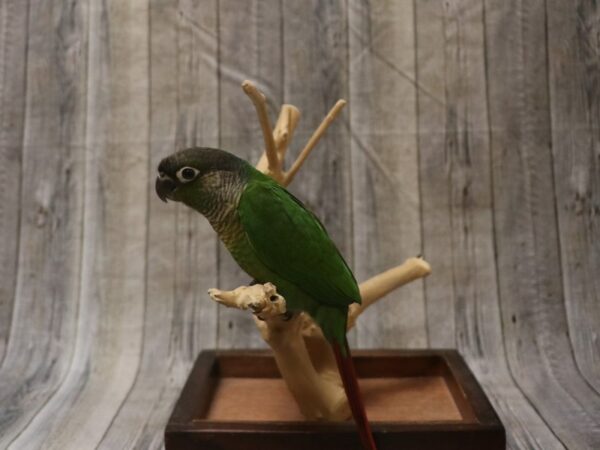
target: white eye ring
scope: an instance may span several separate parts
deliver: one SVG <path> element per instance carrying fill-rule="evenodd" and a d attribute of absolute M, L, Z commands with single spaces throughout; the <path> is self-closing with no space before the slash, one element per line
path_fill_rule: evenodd
<path fill-rule="evenodd" d="M 197 176 L 199 172 L 198 170 L 192 167 L 187 166 L 180 169 L 180 170 L 176 172 L 176 175 L 178 179 L 181 183 L 187 183 L 194 180 Z"/>

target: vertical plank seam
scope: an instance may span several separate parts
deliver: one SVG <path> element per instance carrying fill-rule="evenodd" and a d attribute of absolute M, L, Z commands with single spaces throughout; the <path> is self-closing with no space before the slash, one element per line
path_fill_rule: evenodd
<path fill-rule="evenodd" d="M 10 10 L 8 1 L 5 1 L 0 4 L 0 19 L 4 19 L 1 22 L 1 30 L 0 45 L 0 99 L 2 99 L 5 88 L 6 80 L 8 71 L 6 61 L 6 50 L 9 46 L 7 40 L 9 35 L 8 28 L 6 25 L 9 22 Z M 6 140 L 6 133 L 3 126 L 5 122 L 5 112 L 3 108 L 0 108 L 0 149 L 5 148 Z M 0 179 L 5 179 L 4 175 L 7 169 L 3 166 L 0 166 Z M 0 203 L 0 221 L 4 216 L 3 205 Z M 2 12 L 4 9 L 4 15 Z"/>
<path fill-rule="evenodd" d="M 506 333 L 506 326 L 502 312 L 502 298 L 500 286 L 500 271 L 498 263 L 498 245 L 497 238 L 495 196 L 495 178 L 493 168 L 494 159 L 493 156 L 493 136 L 491 122 L 492 124 L 492 112 L 490 107 L 489 76 L 489 71 L 488 42 L 487 35 L 488 29 L 486 17 L 486 5 L 488 0 L 482 0 L 482 17 L 484 33 L 483 34 L 484 44 L 483 48 L 485 61 L 484 67 L 485 79 L 486 105 L 488 121 L 488 138 L 490 143 L 489 148 L 490 156 L 489 160 L 490 168 L 490 196 L 492 219 L 492 239 L 494 251 L 496 284 L 496 296 L 502 335 L 502 351 L 504 355 L 504 365 L 516 389 L 520 392 L 524 399 L 538 416 L 541 422 L 544 423 L 549 431 L 562 446 L 566 448 L 565 444 L 559 437 L 539 410 L 517 382 L 512 368 L 508 362 L 508 356 L 505 339 Z"/>
<path fill-rule="evenodd" d="M 281 98 L 282 104 L 286 104 L 285 97 L 285 49 L 284 45 L 285 41 L 284 36 L 284 10 L 283 1 L 285 0 L 280 0 L 279 4 L 280 6 L 280 14 L 279 14 L 281 18 L 280 23 L 280 53 L 281 69 L 280 80 Z"/>
<path fill-rule="evenodd" d="M 255 68 L 257 73 L 260 75 L 259 68 L 261 64 L 260 58 L 261 54 L 259 46 L 260 38 L 260 21 L 261 17 L 259 9 L 260 9 L 260 0 L 251 0 L 251 16 L 254 22 L 254 30 L 253 37 L 255 41 L 253 46 L 254 54 L 253 60 L 256 64 Z M 257 76 L 257 82 L 264 85 L 264 91 L 269 92 L 270 88 L 270 84 L 268 79 L 262 77 Z M 266 96 L 268 102 L 268 93 Z M 268 110 L 268 103 L 267 105 L 267 112 Z"/>
<path fill-rule="evenodd" d="M 144 253 L 144 268 L 143 301 L 141 315 L 142 315 L 141 338 L 140 348 L 138 354 L 138 361 L 133 379 L 120 403 L 106 427 L 102 435 L 96 444 L 95 449 L 100 447 L 126 404 L 128 399 L 136 386 L 136 382 L 141 371 L 143 357 L 145 344 L 145 315 L 147 308 L 147 302 L 148 260 L 149 226 L 149 208 L 150 200 L 149 189 L 146 190 L 145 233 L 144 240 L 145 244 Z M 151 134 L 150 127 L 151 103 L 151 40 L 150 33 L 151 27 L 150 1 L 147 1 L 147 19 L 147 34 L 146 38 L 147 52 L 147 73 L 148 77 L 147 94 L 148 98 L 147 109 L 147 125 L 146 134 L 147 160 L 146 167 L 148 178 L 146 184 L 148 189 L 151 185 L 151 174 L 150 169 L 151 165 L 150 154 L 150 138 Z"/>
<path fill-rule="evenodd" d="M 25 39 L 25 58 L 23 75 L 24 77 L 24 93 L 22 119 L 22 131 L 21 140 L 19 190 L 18 196 L 19 200 L 19 210 L 17 222 L 18 229 L 16 261 L 16 267 L 14 283 L 13 305 L 11 313 L 11 319 L 8 325 L 9 329 L 5 346 L 5 349 L 0 368 L 3 372 L 11 340 L 14 329 L 13 324 L 15 322 L 16 308 L 19 296 L 18 287 L 18 281 L 20 277 L 20 270 L 22 257 L 21 252 L 21 242 L 23 238 L 21 223 L 22 223 L 23 188 L 24 184 L 23 169 L 25 146 L 25 137 L 27 130 L 27 114 L 28 98 L 29 94 L 28 85 L 29 39 Z M 31 4 L 28 1 L 26 14 L 27 16 L 25 31 L 29 37 Z"/>
<path fill-rule="evenodd" d="M 446 161 L 445 176 L 446 174 L 446 201 L 450 228 L 449 232 L 454 233 L 455 220 L 454 219 L 454 213 L 455 209 L 452 196 L 452 182 L 453 156 L 447 145 L 449 132 L 457 133 L 457 130 L 449 130 L 449 119 L 454 120 L 458 123 L 461 113 L 456 110 L 452 111 L 453 116 L 450 117 L 448 93 L 448 79 L 447 72 L 448 68 L 447 59 L 447 17 L 446 10 L 444 10 L 442 22 L 443 52 L 444 97 L 442 104 L 444 107 L 444 138 L 443 145 L 444 157 Z M 458 348 L 457 329 L 457 311 L 456 304 L 457 295 L 455 259 L 455 252 L 452 238 L 449 246 L 450 254 L 452 281 L 452 308 L 453 332 L 454 348 Z M 467 117 L 465 120 L 470 128 Z M 458 145 L 457 141 L 454 145 Z"/>
<path fill-rule="evenodd" d="M 175 37 L 175 50 L 177 54 L 175 62 L 175 79 L 177 80 L 175 84 L 175 112 L 176 110 L 174 138 L 172 142 L 173 147 L 172 150 L 178 150 L 179 141 L 178 136 L 178 130 L 180 125 L 179 117 L 181 105 L 180 98 L 180 58 L 179 51 L 180 45 L 181 15 L 178 1 L 177 6 L 177 17 Z M 177 277 L 176 273 L 177 267 L 177 239 L 175 237 L 179 230 L 180 210 L 180 206 L 176 204 L 172 210 L 172 216 L 173 228 L 175 235 L 171 242 L 174 256 L 172 264 L 174 271 L 173 277 L 171 279 L 171 295 L 172 303 L 171 308 L 175 309 L 177 293 Z M 169 339 L 173 339 L 174 330 L 177 326 L 177 318 L 175 314 L 171 314 Z"/>
<path fill-rule="evenodd" d="M 57 393 L 68 378 L 69 373 L 73 370 L 73 366 L 77 355 L 77 342 L 79 338 L 79 324 L 81 312 L 81 304 L 83 297 L 83 290 L 82 292 L 84 274 L 83 267 L 86 240 L 84 238 L 86 231 L 86 193 L 88 188 L 87 179 L 87 167 L 89 158 L 87 144 L 87 140 L 89 124 L 88 106 L 89 104 L 89 91 L 88 87 L 90 60 L 91 22 L 91 0 L 87 1 L 87 32 L 85 72 L 85 85 L 86 89 L 85 94 L 85 115 L 83 135 L 84 142 L 83 149 L 83 173 L 82 180 L 83 186 L 81 216 L 81 227 L 80 232 L 81 240 L 81 244 L 79 260 L 79 271 L 77 293 L 77 298 L 75 316 L 75 324 L 73 350 L 65 377 L 61 381 L 56 391 Z M 49 402 L 50 396 L 48 400 L 44 405 Z"/>
<path fill-rule="evenodd" d="M 354 206 L 353 202 L 354 198 L 354 193 L 352 179 L 352 157 L 351 146 L 349 146 L 347 151 L 348 159 L 346 166 L 349 172 L 348 185 L 350 201 L 348 202 L 349 206 L 349 214 L 350 222 L 349 226 L 350 246 L 350 253 L 352 260 L 352 265 L 355 265 L 354 225 Z M 344 2 L 346 13 L 346 47 L 345 45 L 346 73 L 347 84 L 346 87 L 347 89 L 346 93 L 349 101 L 350 95 L 350 42 L 349 5 L 348 0 L 344 0 Z M 352 135 L 351 118 L 351 104 L 349 109 L 347 107 L 348 138 L 350 141 Z"/>
<path fill-rule="evenodd" d="M 150 200 L 149 189 L 152 185 L 151 182 L 152 176 L 151 165 L 150 142 L 151 133 L 150 129 L 151 111 L 151 91 L 152 93 L 151 85 L 152 81 L 151 76 L 151 15 L 150 10 L 151 6 L 150 2 L 147 2 L 147 32 L 146 41 L 148 56 L 147 70 L 148 80 L 148 90 L 147 94 L 148 98 L 147 118 L 146 143 L 148 157 L 146 167 L 148 178 L 147 183 L 145 221 L 145 233 L 144 264 L 143 307 L 141 313 L 144 320 L 147 311 L 148 275 L 148 257 L 149 235 L 149 216 Z M 134 389 L 141 370 L 145 346 L 146 328 L 143 321 L 141 331 L 141 340 L 140 349 L 138 353 L 138 362 L 133 380 L 119 405 L 95 447 L 96 449 L 100 447 L 107 436 Z"/>
<path fill-rule="evenodd" d="M 147 95 L 148 98 L 147 103 L 148 107 L 147 114 L 147 134 L 146 139 L 147 155 L 147 165 L 148 179 L 146 197 L 146 214 L 145 221 L 146 227 L 144 258 L 145 258 L 144 273 L 144 300 L 143 304 L 142 317 L 145 318 L 148 307 L 148 295 L 149 259 L 150 231 L 150 209 L 151 195 L 153 192 L 153 176 L 151 144 L 152 104 L 152 47 L 151 43 L 152 23 L 152 13 L 151 15 L 152 2 L 149 0 L 147 12 L 147 70 L 148 74 Z M 146 334 L 145 319 L 142 324 L 142 332 L 140 352 L 140 360 L 134 381 L 133 386 L 140 372 L 145 348 Z"/>
<path fill-rule="evenodd" d="M 84 136 L 87 144 L 88 141 L 88 130 L 89 110 L 87 105 L 90 94 L 89 83 L 89 71 L 91 55 L 90 48 L 90 44 L 92 40 L 92 29 L 91 25 L 92 21 L 92 8 L 91 4 L 93 0 L 88 1 L 88 32 L 86 72 L 86 128 Z M 87 176 L 88 153 L 88 149 L 86 144 L 84 164 L 84 201 L 83 211 L 84 215 L 82 235 L 82 239 L 84 243 L 82 246 L 82 251 L 86 241 L 84 238 L 86 231 L 86 213 L 85 215 L 86 206 L 85 201 L 87 197 L 88 186 L 86 174 Z M 83 298 L 83 294 L 80 290 L 79 300 L 77 306 L 76 338 L 75 345 L 76 346 L 79 339 L 80 324 L 81 318 L 81 302 Z M 83 384 L 76 396 L 79 396 L 84 389 Z M 83 269 L 80 274 L 81 280 L 85 275 Z M 90 378 L 87 378 L 84 383 L 87 384 Z M 98 445 L 95 446 L 97 449 Z"/>
<path fill-rule="evenodd" d="M 0 18 L 3 18 L 2 23 L 2 36 L 0 39 L 1 48 L 0 49 L 0 99 L 3 98 L 8 70 L 5 61 L 7 60 L 6 56 L 8 45 L 7 40 L 9 35 L 8 28 L 6 25 L 9 20 L 10 13 L 9 2 L 5 1 L 0 4 Z M 5 113 L 3 108 L 0 108 L 0 152 L 3 149 L 8 152 L 6 148 L 6 132 L 4 127 L 5 121 Z M 6 354 L 12 321 L 11 319 L 7 325 L 8 329 L 6 332 L 3 352 L 0 358 L 3 360 Z M 11 298 L 10 311 L 12 317 L 15 298 L 14 296 L 16 286 L 13 281 L 13 286 Z M 6 169 L 3 165 L 0 165 L 0 180 L 4 180 Z M 0 204 L 0 224 L 5 216 L 2 203 Z M 20 202 L 16 212 L 20 217 Z M 17 261 L 18 246 L 15 255 L 15 265 Z M 20 192 L 17 192 L 17 198 L 20 198 Z M 21 228 L 18 225 L 17 234 Z M 4 227 L 0 225 L 0 231 Z M 15 267 L 15 275 L 18 267 Z M 19 180 L 22 178 L 20 173 Z M 3 8 L 4 14 L 1 12 Z M 2 277 L 4 280 L 4 273 Z"/>
<path fill-rule="evenodd" d="M 419 46 L 418 33 L 417 0 L 413 0 L 413 29 L 414 51 L 414 76 L 415 80 L 413 84 L 415 91 L 415 121 L 416 143 L 417 169 L 417 185 L 419 222 L 420 246 L 420 253 L 425 259 L 425 239 L 423 217 L 424 217 L 423 208 L 423 201 L 421 173 L 421 156 L 420 135 L 421 131 L 420 122 L 420 90 L 418 87 L 420 84 L 419 75 L 418 52 Z M 430 347 L 431 344 L 429 320 L 429 300 L 427 290 L 427 282 L 425 280 L 421 282 L 422 288 L 425 319 L 425 347 Z"/>
<path fill-rule="evenodd" d="M 19 154 L 19 179 L 17 197 L 19 204 L 17 210 L 17 235 L 15 253 L 15 267 L 12 294 L 12 301 L 10 319 L 7 325 L 8 328 L 6 336 L 6 340 L 2 357 L 0 361 L 0 368 L 4 368 L 4 363 L 7 355 L 12 333 L 15 313 L 15 306 L 18 299 L 17 294 L 17 283 L 19 276 L 19 272 L 21 257 L 20 251 L 22 236 L 21 226 L 22 218 L 22 197 L 24 180 L 23 179 L 23 156 L 25 141 L 27 97 L 28 89 L 27 90 L 28 81 L 29 39 L 25 39 L 24 52 L 23 84 L 24 90 L 23 104 L 21 120 L 21 150 Z M 25 36 L 29 36 L 30 16 L 30 2 L 27 0 L 25 27 Z M 3 42 L 6 42 L 9 27 L 3 27 L 4 31 L 4 35 Z M 7 13 L 6 15 L 8 24 L 13 22 L 8 19 L 8 2 L 6 2 Z M 2 56 L 4 61 L 5 49 L 5 45 Z M 2 82 L 4 84 L 6 78 L 3 75 Z M 0 84 L 0 89 L 4 89 L 4 85 Z"/>
<path fill-rule="evenodd" d="M 417 209 L 419 227 L 418 231 L 419 235 L 419 243 L 420 255 L 422 256 L 424 252 L 424 239 L 423 214 L 421 176 L 420 170 L 421 164 L 421 160 L 419 138 L 419 113 L 420 111 L 418 101 L 419 84 L 418 73 L 418 48 L 417 43 L 418 39 L 417 20 L 417 11 L 416 0 L 413 0 L 412 5 L 413 37 L 413 73 L 414 83 L 411 83 L 413 87 L 414 91 L 413 97 L 414 105 L 414 141 L 416 157 L 416 176 L 418 204 Z M 424 335 L 424 345 L 427 349 L 430 345 L 430 339 L 428 325 L 428 315 L 426 293 L 424 279 L 416 281 L 420 294 L 422 304 Z"/>
<path fill-rule="evenodd" d="M 221 130 L 222 124 L 221 111 L 220 107 L 221 103 L 222 86 L 221 85 L 221 53 L 220 18 L 220 7 L 219 0 L 215 0 L 214 4 L 216 20 L 216 72 L 215 72 L 217 87 L 217 115 L 218 143 L 220 148 L 221 142 Z M 215 280 L 218 284 L 220 277 L 220 260 L 219 241 L 218 236 L 213 235 L 213 239 L 215 251 L 215 257 L 216 269 Z M 219 341 L 220 324 L 219 317 L 219 309 L 218 305 L 213 305 L 215 316 L 216 325 L 213 338 L 214 347 L 218 349 Z"/>
<path fill-rule="evenodd" d="M 347 151 L 347 159 L 346 168 L 349 172 L 348 183 L 349 197 L 349 201 L 345 202 L 349 205 L 349 226 L 350 247 L 349 252 L 351 259 L 351 266 L 354 272 L 356 265 L 355 243 L 354 224 L 355 215 L 354 214 L 354 198 L 352 162 L 352 146 L 349 145 Z M 350 6 L 348 0 L 344 0 L 346 25 L 346 68 L 347 92 L 348 102 L 350 102 L 350 82 L 351 78 L 350 55 Z M 348 135 L 349 142 L 351 142 L 352 132 L 352 104 L 347 110 L 347 120 L 342 120 L 343 124 L 347 123 Z M 358 348 L 360 343 L 358 327 L 356 327 L 355 333 L 356 338 L 355 344 Z"/>
<path fill-rule="evenodd" d="M 222 91 L 222 83 L 221 78 L 222 74 L 221 59 L 221 29 L 220 6 L 220 0 L 216 0 L 216 25 L 217 49 L 216 53 L 217 79 L 217 112 L 218 134 L 218 148 L 222 146 Z M 216 282 L 219 287 L 221 284 L 221 248 L 218 239 L 215 235 L 214 239 L 216 243 L 215 247 L 216 249 Z M 221 309 L 217 305 L 216 312 L 216 331 L 215 348 L 219 350 L 220 340 L 220 315 Z"/>
<path fill-rule="evenodd" d="M 548 14 L 548 1 L 544 0 L 545 24 L 545 38 L 546 46 L 545 50 L 546 62 L 546 75 L 548 106 L 549 140 L 550 171 L 551 176 L 554 212 L 557 233 L 558 259 L 558 265 L 560 273 L 560 278 L 562 297 L 561 303 L 565 318 L 568 335 L 569 348 L 577 371 L 590 389 L 597 393 L 600 393 L 596 387 L 590 383 L 581 369 L 578 359 L 575 353 L 572 335 L 570 331 L 570 322 L 568 319 L 568 309 L 566 306 L 566 297 L 567 295 L 564 281 L 565 275 L 562 258 L 563 248 L 561 240 L 560 225 L 558 210 L 558 198 L 556 192 L 556 183 L 554 153 L 552 102 L 552 98 L 550 84 L 550 64 Z"/>

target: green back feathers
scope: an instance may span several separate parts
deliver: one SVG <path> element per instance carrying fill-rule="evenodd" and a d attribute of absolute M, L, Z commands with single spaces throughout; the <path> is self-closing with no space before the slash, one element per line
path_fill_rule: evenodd
<path fill-rule="evenodd" d="M 360 303 L 360 293 L 354 276 L 323 226 L 313 213 L 306 209 L 301 202 L 271 179 L 258 172 L 251 175 L 240 200 L 238 211 L 241 222 L 250 242 L 260 261 L 272 271 L 296 286 L 322 305 L 347 310 L 347 306 L 355 302 Z"/>

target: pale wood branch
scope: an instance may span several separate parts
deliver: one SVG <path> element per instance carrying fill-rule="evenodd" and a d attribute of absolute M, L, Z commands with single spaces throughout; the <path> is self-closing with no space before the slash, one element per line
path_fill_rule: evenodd
<path fill-rule="evenodd" d="M 280 113 L 273 132 L 273 137 L 276 149 L 277 161 L 277 166 L 270 166 L 266 150 L 261 156 L 256 166 L 257 169 L 273 178 L 281 184 L 284 183 L 285 174 L 283 170 L 283 165 L 288 147 L 300 118 L 300 111 L 292 105 L 284 104 L 281 109 Z"/>
<path fill-rule="evenodd" d="M 335 365 L 324 368 L 314 364 L 312 353 L 306 343 L 301 331 L 305 318 L 303 314 L 298 314 L 289 319 L 282 316 L 268 318 L 262 321 L 255 316 L 255 322 L 264 340 L 268 343 L 272 350 L 280 372 L 302 413 L 308 420 L 332 420 L 339 421 L 347 419 L 350 414 L 342 383 Z"/>
<path fill-rule="evenodd" d="M 271 283 L 267 283 L 248 286 L 241 286 L 232 291 L 224 291 L 212 288 L 208 290 L 208 293 L 213 300 L 225 306 L 244 310 L 249 309 L 258 317 L 263 320 L 275 317 L 280 318 L 286 311 L 286 306 L 285 299 L 281 296 L 277 294 L 276 287 Z"/>
<path fill-rule="evenodd" d="M 241 286 L 232 291 L 208 290 L 212 299 L 224 305 L 245 310 L 250 309 L 254 314 L 256 324 L 263 338 L 272 348 L 279 369 L 288 387 L 294 396 L 303 415 L 310 419 L 345 420 L 350 414 L 335 360 L 329 344 L 324 337 L 320 329 L 307 313 L 294 314 L 291 319 L 287 316 L 285 299 L 277 293 L 275 285 L 269 283 L 250 286 Z M 355 304 L 350 307 L 348 317 L 348 328 L 354 326 L 359 315 L 369 306 L 392 291 L 409 282 L 428 275 L 431 269 L 428 263 L 420 258 L 410 258 L 401 265 L 375 276 L 360 284 L 360 290 L 363 301 L 362 305 Z"/>
<path fill-rule="evenodd" d="M 256 165 L 257 169 L 270 176 L 284 186 L 288 186 L 292 181 L 314 148 L 331 124 L 346 105 L 346 101 L 341 99 L 337 101 L 314 132 L 305 146 L 300 152 L 298 157 L 286 173 L 283 169 L 285 155 L 300 117 L 300 111 L 292 105 L 283 104 L 274 130 L 271 129 L 266 106 L 266 98 L 251 81 L 246 80 L 242 84 L 242 88 L 254 104 L 262 131 L 265 144 L 265 150 Z"/>
<path fill-rule="evenodd" d="M 339 114 L 346 104 L 346 100 L 339 100 L 329 112 L 315 131 L 304 148 L 303 148 L 298 157 L 286 175 L 284 182 L 285 186 L 289 185 L 293 180 L 295 176 L 327 129 Z"/>
<path fill-rule="evenodd" d="M 431 267 L 425 260 L 419 257 L 410 258 L 400 265 L 371 278 L 360 284 L 360 289 L 362 304 L 352 304 L 349 309 L 348 326 L 348 330 L 354 326 L 359 315 L 363 313 L 367 308 L 378 300 L 394 290 L 414 280 L 425 277 L 431 273 Z"/>
<path fill-rule="evenodd" d="M 208 293 L 213 300 L 225 306 L 252 311 L 258 328 L 264 340 L 271 346 L 280 372 L 304 416 L 312 420 L 344 420 L 350 415 L 342 384 L 333 360 L 326 366 L 322 364 L 314 364 L 303 336 L 302 330 L 306 325 L 307 315 L 298 314 L 289 318 L 285 315 L 285 299 L 277 293 L 275 286 L 270 283 L 242 286 L 228 292 L 216 289 L 209 289 Z"/>
<path fill-rule="evenodd" d="M 287 104 L 283 104 L 280 114 L 273 132 L 274 139 L 280 161 L 283 162 L 294 132 L 299 122 L 300 116 L 300 111 L 295 106 Z"/>
<path fill-rule="evenodd" d="M 265 146 L 265 151 L 270 169 L 271 168 L 275 168 L 280 166 L 276 150 L 275 142 L 273 137 L 273 133 L 267 111 L 266 98 L 251 81 L 245 80 L 242 84 L 242 88 L 254 104 L 262 130 Z"/>

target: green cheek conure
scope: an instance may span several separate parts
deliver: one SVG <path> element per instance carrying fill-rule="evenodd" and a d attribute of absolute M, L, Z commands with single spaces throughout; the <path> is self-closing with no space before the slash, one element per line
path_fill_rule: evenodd
<path fill-rule="evenodd" d="M 370 450 L 376 449 L 365 412 L 346 338 L 348 305 L 361 302 L 358 285 L 351 271 L 323 226 L 314 214 L 277 182 L 257 170 L 245 161 L 223 150 L 204 148 L 193 148 L 178 152 L 162 160 L 158 168 L 159 175 L 156 181 L 156 192 L 161 199 L 182 202 L 205 216 L 241 268 L 260 283 L 272 282 L 284 297 L 288 311 L 306 311 L 320 327 L 333 349 L 346 394 L 364 446 Z"/>

